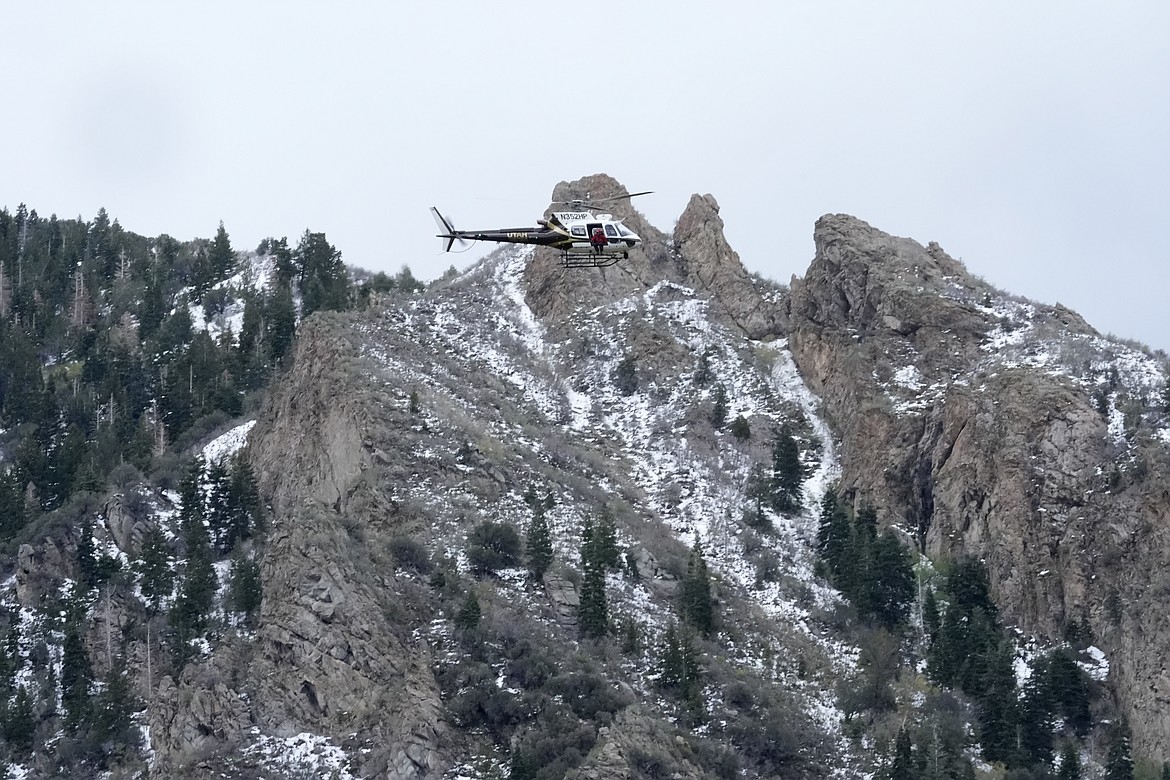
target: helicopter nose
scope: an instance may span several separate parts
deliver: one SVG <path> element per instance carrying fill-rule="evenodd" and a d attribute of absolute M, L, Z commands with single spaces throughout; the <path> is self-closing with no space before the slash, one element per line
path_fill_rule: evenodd
<path fill-rule="evenodd" d="M 641 243 L 641 239 L 636 235 L 631 234 L 631 235 L 625 237 L 625 242 L 629 248 L 635 247 Z"/>

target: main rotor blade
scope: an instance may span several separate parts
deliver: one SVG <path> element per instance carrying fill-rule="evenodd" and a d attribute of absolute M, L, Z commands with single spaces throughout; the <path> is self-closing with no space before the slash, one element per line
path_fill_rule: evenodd
<path fill-rule="evenodd" d="M 554 204 L 560 204 L 582 206 L 590 206 L 614 201 L 625 200 L 639 196 L 653 193 L 653 191 L 643 191 L 628 194 L 596 199 L 588 197 L 570 200 L 553 201 Z"/>

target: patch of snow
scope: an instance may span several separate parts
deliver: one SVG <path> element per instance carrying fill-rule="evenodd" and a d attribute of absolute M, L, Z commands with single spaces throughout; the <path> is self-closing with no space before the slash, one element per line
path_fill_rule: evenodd
<path fill-rule="evenodd" d="M 1109 675 L 1110 665 L 1105 655 L 1102 650 L 1095 646 L 1090 646 L 1084 651 L 1082 655 L 1088 656 L 1088 660 L 1079 660 L 1078 664 L 1094 681 L 1103 682 L 1107 680 Z"/>
<path fill-rule="evenodd" d="M 218 463 L 233 455 L 245 445 L 248 434 L 257 421 L 251 420 L 239 425 L 209 442 L 202 450 L 202 457 L 209 464 Z"/>
<path fill-rule="evenodd" d="M 1109 398 L 1107 434 L 1110 441 L 1117 444 L 1125 443 L 1125 416 L 1121 409 L 1119 409 L 1116 402 L 1117 398 L 1117 393 L 1112 393 Z"/>
<path fill-rule="evenodd" d="M 294 773 L 298 776 L 332 778 L 336 780 L 356 780 L 350 768 L 348 757 L 342 748 L 333 744 L 329 738 L 304 732 L 288 738 L 272 737 L 258 734 L 258 729 L 252 729 L 257 741 L 243 750 L 244 755 L 256 758 L 265 769 L 275 772 Z"/>
<path fill-rule="evenodd" d="M 899 368 L 894 374 L 892 381 L 898 386 L 913 391 L 917 390 L 923 385 L 922 377 L 916 365 L 911 364 Z"/>

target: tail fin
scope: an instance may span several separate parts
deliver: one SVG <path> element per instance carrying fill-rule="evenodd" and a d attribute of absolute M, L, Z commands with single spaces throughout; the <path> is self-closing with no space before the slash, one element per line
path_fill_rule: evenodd
<path fill-rule="evenodd" d="M 450 252 L 455 242 L 459 240 L 461 245 L 466 242 L 459 234 L 459 233 L 447 219 L 441 215 L 437 208 L 431 207 L 431 212 L 441 233 L 439 235 L 444 252 Z"/>

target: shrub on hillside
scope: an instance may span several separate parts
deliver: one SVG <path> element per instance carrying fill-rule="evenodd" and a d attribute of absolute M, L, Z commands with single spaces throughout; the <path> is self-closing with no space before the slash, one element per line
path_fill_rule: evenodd
<path fill-rule="evenodd" d="M 433 568 L 424 546 L 415 539 L 408 537 L 395 537 L 390 540 L 388 544 L 389 551 L 398 567 L 411 570 L 424 575 L 430 574 Z"/>
<path fill-rule="evenodd" d="M 487 521 L 476 526 L 468 536 L 466 553 L 472 572 L 478 576 L 492 575 L 502 569 L 517 566 L 521 559 L 523 548 L 520 536 L 510 524 Z"/>

